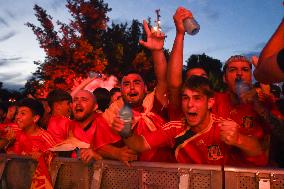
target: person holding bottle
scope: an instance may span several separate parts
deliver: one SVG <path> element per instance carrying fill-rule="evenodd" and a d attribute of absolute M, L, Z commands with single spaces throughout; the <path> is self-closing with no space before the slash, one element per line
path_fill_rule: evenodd
<path fill-rule="evenodd" d="M 122 129 L 125 131 L 127 130 L 139 135 L 153 132 L 161 129 L 161 126 L 167 121 L 167 92 L 166 71 L 167 67 L 166 60 L 163 50 L 164 41 L 165 35 L 159 30 L 150 29 L 147 22 L 145 20 L 143 23 L 147 37 L 147 41 L 140 41 L 140 44 L 151 50 L 154 64 L 154 68 L 157 80 L 157 84 L 154 91 L 151 93 L 147 94 L 147 88 L 142 75 L 133 69 L 127 70 L 122 78 L 121 85 L 121 91 L 122 99 L 116 101 L 104 112 L 104 116 L 112 127 L 122 127 L 129 126 L 129 120 L 125 115 L 132 116 L 132 129 Z M 156 148 L 139 154 L 138 158 L 140 161 L 167 162 L 175 162 L 175 159 L 170 148 Z M 131 132 L 123 132 L 119 134 L 124 138 L 131 136 Z M 125 113 L 128 108 L 121 109 L 126 104 L 129 106 L 133 114 Z"/>
<path fill-rule="evenodd" d="M 262 103 L 258 99 L 256 91 L 252 86 L 252 62 L 245 57 L 241 55 L 236 55 L 230 57 L 225 63 L 223 70 L 223 79 L 227 86 L 227 91 L 220 93 L 215 93 L 215 104 L 213 107 L 212 112 L 222 117 L 231 119 L 238 123 L 240 132 L 246 135 L 253 141 L 259 141 L 262 145 L 263 150 L 264 154 L 262 155 L 268 156 L 269 136 L 267 133 L 269 132 L 269 124 L 264 119 L 262 115 L 262 111 L 264 107 Z"/>
<path fill-rule="evenodd" d="M 80 155 L 81 159 L 85 162 L 89 162 L 93 159 L 97 160 L 102 158 L 119 160 L 128 165 L 128 161 L 132 161 L 137 159 L 136 153 L 126 147 L 120 147 L 115 144 L 120 140 L 120 137 L 114 133 L 112 131 L 103 117 L 101 113 L 97 113 L 96 110 L 98 105 L 95 96 L 90 91 L 84 90 L 80 90 L 74 95 L 73 100 L 72 111 L 74 116 L 74 120 L 78 123 L 83 130 L 83 133 L 91 147 L 87 149 L 80 149 Z"/>
<path fill-rule="evenodd" d="M 167 77 L 169 97 L 169 107 L 171 110 L 169 116 L 171 120 L 179 120 L 183 113 L 182 112 L 180 107 L 181 101 L 180 97 L 180 93 L 183 81 L 182 73 L 183 67 L 183 57 L 184 39 L 186 31 L 190 35 L 194 35 L 189 32 L 195 29 L 189 29 L 185 26 L 188 26 L 188 21 L 193 19 L 193 15 L 190 10 L 183 7 L 178 7 L 173 17 L 176 29 L 176 34 L 169 61 L 167 68 Z M 186 79 L 194 75 L 203 76 L 208 78 L 208 74 L 204 67 L 203 68 L 201 63 L 200 65 L 195 65 L 194 67 L 190 67 L 186 72 Z M 194 31 L 199 31 L 199 27 L 197 27 L 198 29 Z"/>
<path fill-rule="evenodd" d="M 216 115 L 211 112 L 211 109 L 214 103 L 214 91 L 210 82 L 207 78 L 200 76 L 192 76 L 184 82 L 182 89 L 181 106 L 183 117 L 179 120 L 171 121 L 162 126 L 162 129 L 149 133 L 143 133 L 139 134 L 135 133 L 131 136 L 124 138 L 124 142 L 132 149 L 141 152 L 147 151 L 161 147 L 168 146 L 174 151 L 176 160 L 180 163 L 203 164 L 220 165 L 243 166 L 249 167 L 254 166 L 262 166 L 266 165 L 267 158 L 263 153 L 261 143 L 257 140 L 252 140 L 250 136 L 240 131 L 239 126 L 236 122 L 230 119 L 225 119 Z M 123 126 L 116 124 L 113 129 L 118 132 L 122 132 Z"/>

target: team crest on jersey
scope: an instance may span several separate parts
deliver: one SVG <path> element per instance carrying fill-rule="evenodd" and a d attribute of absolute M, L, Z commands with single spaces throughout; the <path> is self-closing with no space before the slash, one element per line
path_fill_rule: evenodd
<path fill-rule="evenodd" d="M 211 145 L 209 146 L 208 147 L 208 158 L 209 160 L 213 160 L 215 161 L 220 159 L 224 157 L 223 156 L 220 148 L 219 145 Z"/>
<path fill-rule="evenodd" d="M 253 126 L 253 117 L 249 116 L 244 116 L 242 119 L 242 127 L 245 128 L 252 128 Z"/>

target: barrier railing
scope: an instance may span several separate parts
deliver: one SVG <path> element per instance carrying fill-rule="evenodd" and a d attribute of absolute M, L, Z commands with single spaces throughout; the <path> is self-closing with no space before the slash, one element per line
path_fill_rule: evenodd
<path fill-rule="evenodd" d="M 241 168 L 225 166 L 223 170 L 221 166 L 181 164 L 156 163 L 148 162 L 133 162 L 131 167 L 126 166 L 120 162 L 107 160 L 98 161 L 87 165 L 76 159 L 64 158 L 55 158 L 52 162 L 49 170 L 54 188 L 71 189 L 82 189 L 95 188 L 108 189 L 112 188 L 119 189 L 152 189 L 171 189 L 175 188 L 186 189 L 206 189 L 210 188 L 217 189 L 225 188 L 232 189 L 256 189 L 261 188 L 270 189 L 284 189 L 284 169 L 254 168 Z M 28 157 L 5 155 L 0 155 L 0 168 L 1 188 L 8 189 L 30 188 L 31 183 L 31 179 L 37 165 L 36 161 Z"/>
<path fill-rule="evenodd" d="M 32 179 L 32 177 L 37 166 L 37 161 L 34 160 L 28 157 L 23 156 L 23 157 L 8 155 L 0 155 L 0 168 L 1 188 L 6 189 L 4 188 L 11 189 L 30 188 Z"/>

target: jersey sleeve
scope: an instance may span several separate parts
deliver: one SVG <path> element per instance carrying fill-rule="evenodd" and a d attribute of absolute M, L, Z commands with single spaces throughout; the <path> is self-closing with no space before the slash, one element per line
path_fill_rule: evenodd
<path fill-rule="evenodd" d="M 165 146 L 173 148 L 172 147 L 174 146 L 175 142 L 175 138 L 182 130 L 183 132 L 184 127 L 183 123 L 179 121 L 174 121 L 166 123 L 162 127 L 162 129 L 143 135 L 144 138 L 151 148 L 165 147 Z"/>
<path fill-rule="evenodd" d="M 93 145 L 93 149 L 95 150 L 107 144 L 112 144 L 117 142 L 122 139 L 121 138 L 121 137 L 113 132 L 106 121 L 102 116 L 98 116 L 94 122 L 93 124 L 96 124 L 96 130 L 94 133 L 93 139 L 91 145 Z"/>

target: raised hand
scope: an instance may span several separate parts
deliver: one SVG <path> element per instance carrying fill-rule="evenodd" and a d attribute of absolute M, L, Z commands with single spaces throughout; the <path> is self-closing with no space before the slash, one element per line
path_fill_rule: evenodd
<path fill-rule="evenodd" d="M 183 24 L 183 20 L 187 18 L 192 18 L 193 16 L 191 12 L 183 7 L 179 7 L 176 11 L 173 17 L 176 28 L 177 33 L 183 34 L 185 33 L 185 29 Z"/>
<path fill-rule="evenodd" d="M 164 33 L 159 30 L 154 30 L 152 27 L 150 31 L 148 24 L 146 20 L 144 20 L 143 23 L 144 29 L 146 33 L 147 39 L 147 41 L 140 40 L 139 43 L 150 50 L 162 50 L 164 45 L 164 41 L 165 37 Z"/>

